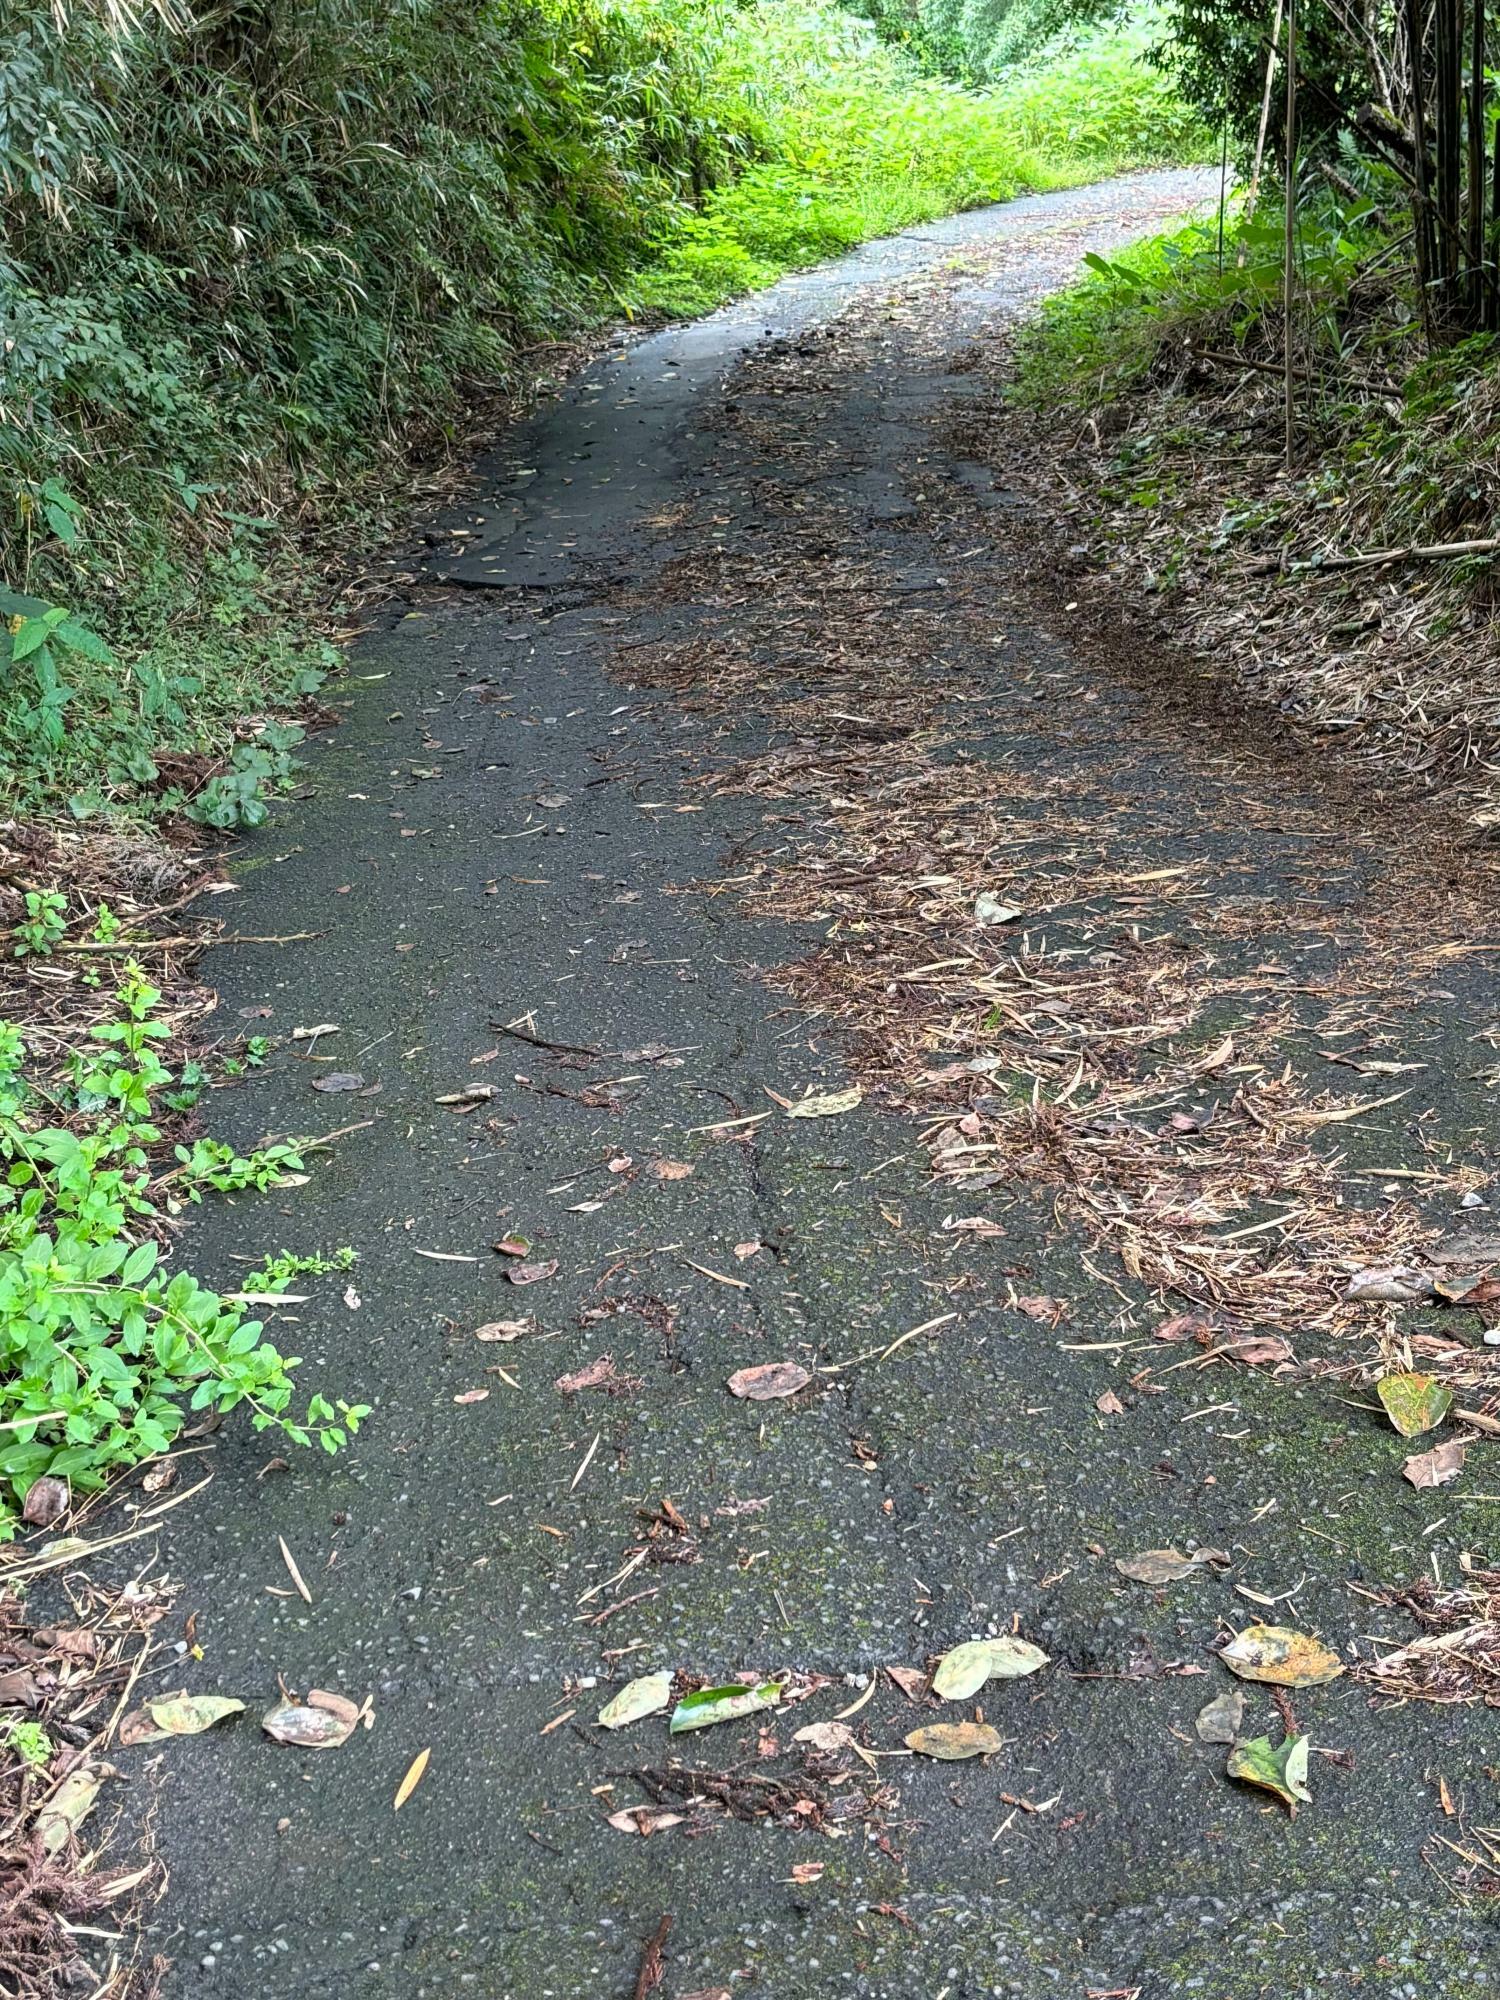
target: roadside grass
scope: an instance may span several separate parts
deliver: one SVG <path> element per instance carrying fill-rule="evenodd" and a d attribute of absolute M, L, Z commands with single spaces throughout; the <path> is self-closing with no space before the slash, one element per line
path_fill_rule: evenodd
<path fill-rule="evenodd" d="M 1046 303 L 1018 340 L 1007 394 L 1031 425 L 1030 469 L 1037 486 L 1082 499 L 1092 561 L 1117 595 L 1148 600 L 1169 631 L 1229 671 L 1246 697 L 1336 742 L 1341 754 L 1439 798 L 1485 829 L 1500 824 L 1500 601 L 1492 543 L 1500 507 L 1500 339 L 1475 335 L 1424 357 L 1419 308 L 1399 267 L 1402 197 L 1375 171 L 1343 160 L 1344 189 L 1309 200 L 1299 225 L 1292 476 L 1284 470 L 1282 213 L 1275 203 L 1229 223 L 1221 254 L 1215 228 L 1200 225 L 1099 260 L 1080 284 Z"/>
<path fill-rule="evenodd" d="M 784 80 L 767 110 L 773 155 L 708 194 L 698 210 L 670 221 L 653 255 L 626 293 L 632 305 L 687 316 L 774 281 L 781 274 L 914 224 L 1028 191 L 1068 186 L 1136 168 L 1202 159 L 1210 149 L 1208 137 L 1146 55 L 1155 33 L 1149 15 L 1060 40 L 992 87 L 974 90 L 916 74 L 901 56 L 823 10 L 801 9 L 775 0 L 750 14 L 742 89 L 749 92 L 752 59 Z"/>

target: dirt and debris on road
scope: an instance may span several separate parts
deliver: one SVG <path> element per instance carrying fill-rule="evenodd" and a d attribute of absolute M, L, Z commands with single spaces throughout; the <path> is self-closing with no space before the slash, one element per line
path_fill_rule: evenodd
<path fill-rule="evenodd" d="M 184 1996 L 817 1996 L 1257 1995 L 1366 1987 L 1434 1997 L 1493 1986 L 1489 1549 L 1500 1469 L 1492 1201 L 1490 918 L 1484 871 L 1222 700 L 1167 704 L 1117 643 L 1058 640 L 1028 569 L 1024 505 L 953 441 L 983 398 L 973 351 L 1076 263 L 1202 198 L 1202 177 L 1162 174 L 917 230 L 704 323 L 628 345 L 495 455 L 428 588 L 390 610 L 307 797 L 247 849 L 242 930 L 314 943 L 217 954 L 224 1007 L 267 1009 L 267 1034 L 338 1021 L 340 1054 L 292 1041 L 234 1106 L 248 1134 L 317 1124 L 318 1081 L 357 1065 L 370 1123 L 294 1196 L 203 1219 L 200 1255 L 355 1246 L 357 1293 L 329 1280 L 280 1315 L 285 1341 L 377 1407 L 346 1458 L 266 1472 L 264 1444 L 232 1425 L 216 1440 L 213 1506 L 170 1516 L 165 1554 L 203 1655 L 193 1692 L 231 1692 L 252 1710 L 174 1745 L 158 1822 L 173 1885 L 154 1935 Z M 307 1687 L 335 1688 L 366 1720 L 331 1758 L 265 1742 L 253 1715 Z"/>

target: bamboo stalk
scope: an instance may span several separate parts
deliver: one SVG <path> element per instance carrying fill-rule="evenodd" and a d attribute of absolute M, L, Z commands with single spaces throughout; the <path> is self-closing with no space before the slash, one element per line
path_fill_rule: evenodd
<path fill-rule="evenodd" d="M 1428 146 L 1424 97 L 1422 0 L 1406 0 L 1405 12 L 1412 135 L 1414 150 L 1412 172 L 1415 261 L 1421 317 L 1426 345 L 1431 349 L 1435 340 L 1433 310 L 1432 206 L 1428 183 Z"/>
<path fill-rule="evenodd" d="M 1284 245 L 1284 378 L 1283 382 L 1285 467 L 1289 476 L 1293 468 L 1295 447 L 1295 364 L 1293 352 L 1293 318 L 1295 275 L 1296 183 L 1296 0 L 1286 0 L 1285 122 Z"/>
<path fill-rule="evenodd" d="M 1472 0 L 1471 15 L 1470 73 L 1467 119 L 1468 160 L 1468 217 L 1469 308 L 1472 324 L 1480 325 L 1485 301 L 1485 197 L 1486 193 L 1485 120 L 1485 0 Z"/>
<path fill-rule="evenodd" d="M 1258 132 L 1245 212 L 1250 216 L 1254 213 L 1266 139 L 1285 0 L 1277 0 L 1268 55 Z"/>

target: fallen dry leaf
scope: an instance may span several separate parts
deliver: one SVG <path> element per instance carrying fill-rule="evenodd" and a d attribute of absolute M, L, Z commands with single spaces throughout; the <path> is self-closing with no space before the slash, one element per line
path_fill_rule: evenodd
<path fill-rule="evenodd" d="M 321 1750 L 339 1747 L 348 1740 L 355 1724 L 327 1708 L 310 1703 L 281 1703 L 262 1716 L 262 1729 L 277 1743 L 302 1749 Z"/>
<path fill-rule="evenodd" d="M 1289 1342 L 1279 1336 L 1246 1336 L 1226 1343 L 1222 1352 L 1248 1366 L 1273 1366 L 1296 1358 Z"/>
<path fill-rule="evenodd" d="M 919 1754 L 943 1761 L 959 1761 L 996 1752 L 1002 1748 L 1004 1739 L 990 1724 L 967 1721 L 958 1723 L 939 1723 L 923 1726 L 909 1733 L 904 1739 L 906 1746 Z"/>
<path fill-rule="evenodd" d="M 1464 1467 L 1467 1446 L 1460 1440 L 1449 1440 L 1425 1452 L 1410 1456 L 1403 1462 L 1402 1475 L 1418 1490 L 1441 1487 L 1458 1478 Z"/>
<path fill-rule="evenodd" d="M 472 1405 L 487 1399 L 491 1393 L 488 1388 L 478 1387 L 456 1394 L 452 1400 L 457 1405 Z"/>
<path fill-rule="evenodd" d="M 1253 1624 L 1237 1635 L 1220 1653 L 1221 1661 L 1242 1678 L 1289 1687 L 1310 1687 L 1325 1684 L 1346 1671 L 1338 1656 L 1315 1637 L 1287 1628 Z"/>
<path fill-rule="evenodd" d="M 22 1508 L 22 1519 L 28 1525 L 42 1527 L 51 1526 L 67 1512 L 70 1504 L 70 1489 L 67 1479 L 52 1475 L 44 1475 L 35 1480 L 27 1491 Z"/>
<path fill-rule="evenodd" d="M 554 1388 L 566 1396 L 595 1389 L 611 1394 L 625 1393 L 642 1387 L 640 1378 L 623 1375 L 618 1371 L 611 1355 L 606 1354 L 591 1362 L 581 1369 L 556 1378 Z"/>
<path fill-rule="evenodd" d="M 532 1322 L 528 1319 L 512 1319 L 486 1323 L 475 1330 L 474 1338 L 482 1342 L 511 1342 L 524 1336 L 531 1328 Z"/>
<path fill-rule="evenodd" d="M 1095 1400 L 1095 1407 L 1100 1413 L 1110 1415 L 1125 1415 L 1125 1407 L 1113 1390 L 1105 1390 Z"/>
<path fill-rule="evenodd" d="M 792 1741 L 809 1744 L 813 1748 L 826 1753 L 832 1753 L 849 1747 L 855 1742 L 854 1733 L 847 1723 L 832 1720 L 810 1724 L 795 1732 Z"/>
<path fill-rule="evenodd" d="M 670 1703 L 673 1674 L 669 1669 L 635 1678 L 619 1690 L 600 1712 L 598 1719 L 600 1725 L 611 1730 L 624 1727 L 633 1722 L 663 1711 Z"/>
<path fill-rule="evenodd" d="M 807 1118 L 840 1115 L 856 1108 L 862 1100 L 863 1094 L 861 1087 L 856 1085 L 839 1092 L 811 1095 L 789 1105 L 788 1116 L 795 1118 Z"/>
<path fill-rule="evenodd" d="M 757 1365 L 740 1370 L 730 1377 L 727 1385 L 731 1394 L 740 1398 L 758 1401 L 786 1398 L 796 1394 L 809 1384 L 813 1378 L 807 1370 L 794 1362 L 782 1361 Z"/>
<path fill-rule="evenodd" d="M 929 1688 L 929 1676 L 924 1672 L 904 1666 L 888 1666 L 884 1671 L 912 1704 L 919 1704 Z"/>
<path fill-rule="evenodd" d="M 1067 1302 L 1045 1295 L 1016 1298 L 1015 1307 L 1033 1319 L 1055 1325 L 1068 1314 Z"/>
<path fill-rule="evenodd" d="M 1354 1274 L 1345 1288 L 1344 1299 L 1353 1302 L 1411 1303 L 1432 1296 L 1434 1287 L 1430 1274 L 1408 1266 L 1388 1265 L 1366 1268 Z"/>
<path fill-rule="evenodd" d="M 1115 1566 L 1120 1574 L 1134 1581 L 1149 1585 L 1162 1585 L 1185 1578 L 1204 1566 L 1228 1567 L 1230 1556 L 1222 1550 L 1204 1548 L 1187 1555 L 1173 1548 L 1146 1550 L 1137 1556 L 1116 1559 Z"/>
<path fill-rule="evenodd" d="M 422 1779 L 430 1759 L 430 1749 L 425 1747 L 417 1754 L 401 1781 L 393 1798 L 393 1811 L 399 1811 L 410 1797 Z"/>
<path fill-rule="evenodd" d="M 117 1774 L 112 1766 L 82 1764 L 67 1774 L 37 1815 L 35 1829 L 46 1855 L 55 1856 L 64 1850 L 75 1836 L 83 1820 L 92 1809 L 104 1779 Z"/>
<path fill-rule="evenodd" d="M 682 1823 L 685 1815 L 645 1805 L 623 1809 L 608 1816 L 607 1823 L 619 1832 L 646 1837 Z"/>
<path fill-rule="evenodd" d="M 1202 1708 L 1196 1717 L 1195 1728 L 1199 1740 L 1206 1743 L 1232 1744 L 1238 1740 L 1242 1726 L 1245 1703 L 1245 1692 L 1237 1687 L 1222 1692 Z"/>
<path fill-rule="evenodd" d="M 1005 1635 L 995 1638 L 965 1642 L 953 1648 L 940 1660 L 931 1680 L 932 1691 L 943 1700 L 967 1700 L 992 1679 L 1013 1679 L 1028 1676 L 1049 1664 L 1049 1657 L 1042 1649 L 1022 1639 Z"/>
<path fill-rule="evenodd" d="M 528 1285 L 549 1279 L 555 1275 L 559 1267 L 557 1258 L 545 1261 L 516 1264 L 507 1270 L 506 1276 L 511 1284 L 518 1286 Z"/>

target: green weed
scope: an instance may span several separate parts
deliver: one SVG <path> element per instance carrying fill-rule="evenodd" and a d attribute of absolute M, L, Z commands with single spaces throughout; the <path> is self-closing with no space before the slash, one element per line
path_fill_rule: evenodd
<path fill-rule="evenodd" d="M 17 1028 L 0 1023 L 0 1483 L 12 1498 L 0 1500 L 0 1539 L 14 1532 L 17 1504 L 37 1479 L 50 1474 L 85 1492 L 102 1486 L 112 1473 L 168 1449 L 189 1410 L 248 1408 L 256 1428 L 275 1427 L 294 1442 L 338 1451 L 369 1410 L 313 1396 L 301 1421 L 290 1415 L 296 1361 L 263 1338 L 261 1324 L 184 1270 L 170 1275 L 161 1266 L 160 1239 L 164 1211 L 209 1189 L 266 1188 L 303 1164 L 295 1146 L 278 1144 L 243 1156 L 209 1138 L 175 1148 L 176 1167 L 158 1176 L 152 1162 L 162 1140 L 153 1109 L 162 1092 L 181 1082 L 158 1052 L 170 1032 L 156 1012 L 160 996 L 133 964 L 122 978 L 117 1019 L 97 1024 L 45 1096 L 23 1078 L 27 1047 Z"/>

